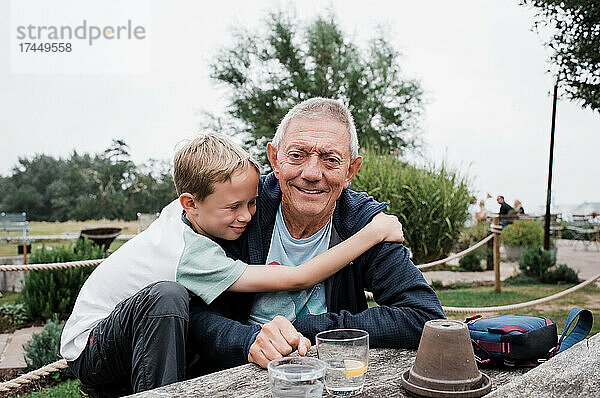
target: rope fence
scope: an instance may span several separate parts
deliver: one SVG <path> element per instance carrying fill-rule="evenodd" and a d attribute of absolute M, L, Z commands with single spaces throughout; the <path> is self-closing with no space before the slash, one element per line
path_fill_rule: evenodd
<path fill-rule="evenodd" d="M 19 388 L 24 385 L 36 380 L 40 379 L 42 377 L 65 368 L 68 366 L 65 359 L 62 359 L 30 372 L 22 375 L 14 379 L 4 382 L 0 383 L 0 392 L 4 392 L 8 391 L 12 389 Z"/>
<path fill-rule="evenodd" d="M 496 312 L 520 309 L 545 303 L 567 295 L 581 289 L 590 284 L 599 278 L 600 278 L 600 273 L 593 277 L 577 285 L 565 290 L 549 296 L 526 302 L 516 304 L 488 307 L 443 307 L 445 312 L 464 313 L 477 313 Z"/>
<path fill-rule="evenodd" d="M 467 254 L 477 249 L 485 244 L 489 241 L 494 238 L 494 234 L 491 234 L 476 244 L 460 252 L 443 259 L 438 260 L 428 263 L 415 266 L 419 269 L 429 268 L 434 266 L 443 264 L 455 259 L 462 257 Z"/>
<path fill-rule="evenodd" d="M 100 264 L 105 259 L 98 259 L 94 260 L 86 260 L 56 263 L 40 264 L 14 265 L 0 265 L 0 272 L 13 271 L 27 271 L 40 270 L 63 269 L 80 267 L 89 266 L 95 266 Z"/>

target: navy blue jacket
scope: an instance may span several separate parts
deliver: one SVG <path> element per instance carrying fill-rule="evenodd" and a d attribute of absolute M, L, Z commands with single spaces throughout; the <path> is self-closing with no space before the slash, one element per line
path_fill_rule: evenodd
<path fill-rule="evenodd" d="M 370 347 L 414 348 L 418 346 L 423 326 L 427 320 L 445 317 L 438 299 L 435 293 L 409 258 L 409 252 L 403 245 L 396 243 L 382 243 L 373 247 L 325 281 L 327 307 L 329 312 L 319 315 L 306 315 L 295 320 L 293 324 L 297 330 L 314 342 L 314 336 L 320 331 L 338 328 L 356 328 L 370 332 Z M 230 293 L 226 292 L 208 307 L 198 300 L 191 305 L 190 336 L 194 342 L 194 348 L 203 358 L 203 362 L 215 369 L 235 366 L 247 362 L 248 348 L 260 326 L 246 324 L 253 299 L 253 294 Z M 277 180 L 272 173 L 261 178 L 256 214 L 242 237 L 235 241 L 219 241 L 229 256 L 254 264 L 265 264 L 268 253 L 276 215 L 281 199 L 281 191 Z M 345 188 L 336 203 L 333 219 L 333 234 L 344 240 L 358 231 L 371 220 L 374 215 L 385 209 L 386 205 L 375 201 L 364 193 L 358 193 Z M 372 291 L 378 307 L 368 308 L 363 290 Z"/>

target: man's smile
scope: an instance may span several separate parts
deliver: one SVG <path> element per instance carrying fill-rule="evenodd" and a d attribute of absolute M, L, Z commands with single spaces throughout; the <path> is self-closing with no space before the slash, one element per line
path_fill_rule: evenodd
<path fill-rule="evenodd" d="M 303 193 L 308 194 L 312 194 L 312 195 L 316 194 L 320 194 L 326 192 L 323 190 L 307 189 L 301 188 L 297 186 L 294 186 L 296 189 Z"/>

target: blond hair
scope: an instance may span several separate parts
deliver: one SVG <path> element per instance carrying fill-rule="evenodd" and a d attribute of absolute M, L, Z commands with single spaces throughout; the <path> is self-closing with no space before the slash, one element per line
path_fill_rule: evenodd
<path fill-rule="evenodd" d="M 254 167 L 260 174 L 260 166 L 248 153 L 226 136 L 215 133 L 209 133 L 190 141 L 176 153 L 174 160 L 174 182 L 178 195 L 185 193 L 191 193 L 196 199 L 201 201 L 214 192 L 214 184 L 228 181 L 235 172 L 244 170 L 248 167 Z"/>

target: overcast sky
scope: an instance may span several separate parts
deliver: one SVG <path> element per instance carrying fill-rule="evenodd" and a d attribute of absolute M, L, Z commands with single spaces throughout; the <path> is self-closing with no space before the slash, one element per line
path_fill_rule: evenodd
<path fill-rule="evenodd" d="M 108 147 L 114 137 L 129 143 L 133 160 L 140 164 L 150 158 L 171 160 L 176 143 L 197 133 L 201 109 L 218 112 L 226 105 L 224 90 L 208 80 L 207 65 L 218 49 L 231 43 L 230 29 L 233 25 L 257 29 L 269 10 L 293 7 L 299 20 L 306 21 L 333 8 L 345 33 L 363 46 L 377 25 L 387 25 L 392 44 L 404 54 L 401 62 L 407 77 L 419 79 L 425 91 L 426 106 L 422 124 L 425 159 L 439 161 L 443 160 L 470 176 L 478 196 L 503 194 L 510 203 L 518 197 L 528 211 L 545 203 L 550 129 L 552 76 L 546 73 L 549 53 L 539 36 L 530 30 L 533 20 L 531 11 L 517 5 L 518 1 L 333 1 L 324 6 L 322 1 L 280 2 L 276 1 L 222 1 L 212 2 L 182 1 L 130 3 L 124 12 L 120 2 L 53 2 L 39 1 L 0 2 L 0 138 L 0 175 L 7 175 L 20 157 L 42 153 L 65 157 L 72 151 L 96 153 Z M 23 14 L 33 23 L 76 24 L 85 18 L 91 23 L 107 25 L 130 19 L 144 24 L 146 37 L 142 44 L 112 55 L 113 62 L 136 56 L 125 63 L 133 69 L 123 73 L 78 73 L 22 73 L 28 70 L 15 62 L 15 23 L 23 23 Z M 599 158 L 600 140 L 600 115 L 563 99 L 558 102 L 553 193 L 553 203 L 570 204 L 600 200 Z M 81 62 L 82 52 L 69 54 L 41 54 L 46 58 L 33 67 L 46 68 L 46 61 Z M 112 48 L 95 43 L 88 51 L 99 51 L 86 57 L 88 72 L 97 64 L 93 57 Z M 498 205 L 488 200 L 488 207 L 495 210 Z"/>

